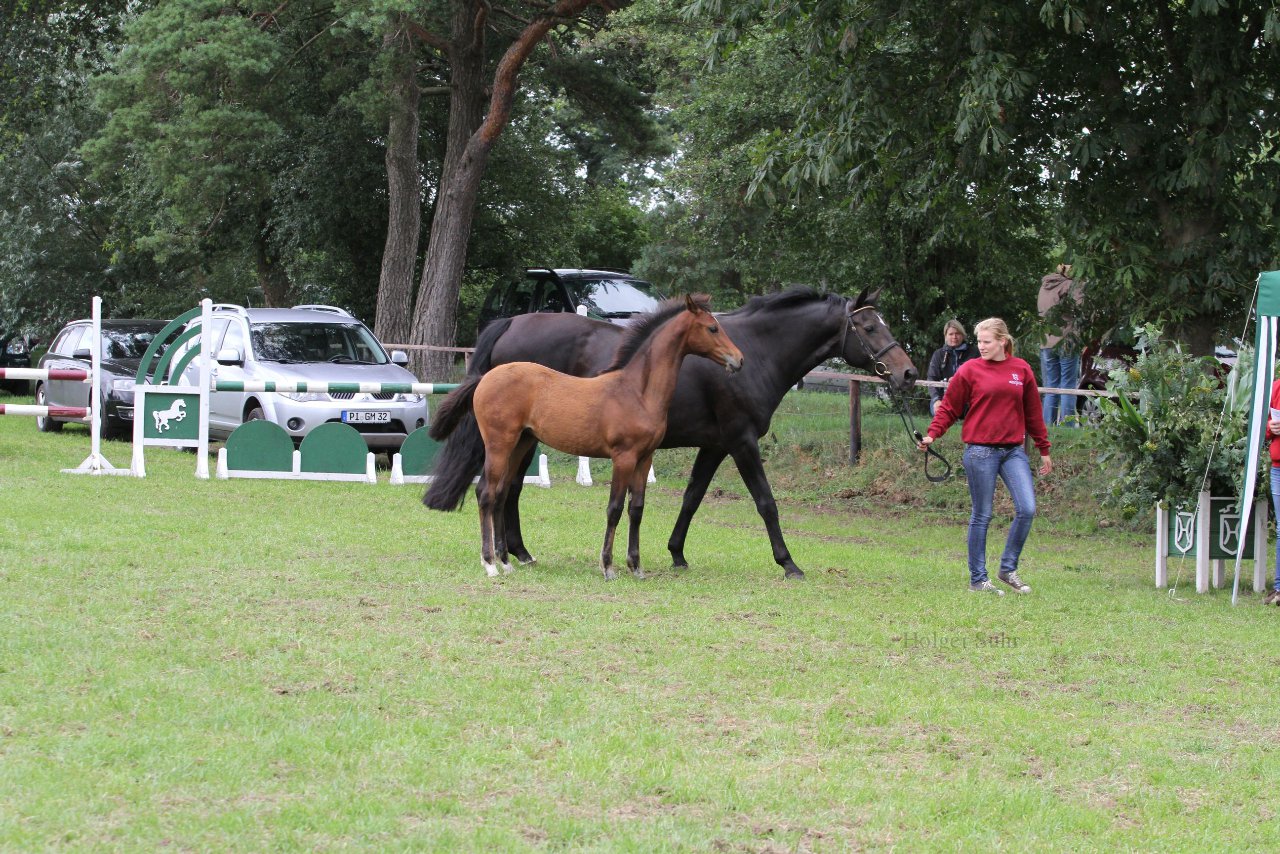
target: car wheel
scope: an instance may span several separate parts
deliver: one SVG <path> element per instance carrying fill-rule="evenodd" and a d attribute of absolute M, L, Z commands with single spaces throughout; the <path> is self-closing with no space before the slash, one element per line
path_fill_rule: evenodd
<path fill-rule="evenodd" d="M 36 416 L 36 423 L 39 432 L 50 433 L 60 432 L 63 427 L 63 423 L 48 416 Z M 36 386 L 35 395 L 35 404 L 39 406 L 45 406 L 49 405 L 47 400 L 46 387 L 42 384 Z"/>
<path fill-rule="evenodd" d="M 1089 424 L 1096 425 L 1100 423 L 1102 418 L 1102 412 L 1097 397 L 1089 396 L 1079 398 L 1078 410 L 1082 421 Z"/>
<path fill-rule="evenodd" d="M 99 419 L 99 434 L 102 439 L 112 439 L 121 437 L 124 432 L 122 426 L 108 417 L 106 406 L 102 405 L 100 408 Z"/>
<path fill-rule="evenodd" d="M 264 411 L 262 410 L 260 406 L 255 406 L 246 413 L 244 420 L 246 423 L 250 421 L 261 420 L 266 420 Z"/>

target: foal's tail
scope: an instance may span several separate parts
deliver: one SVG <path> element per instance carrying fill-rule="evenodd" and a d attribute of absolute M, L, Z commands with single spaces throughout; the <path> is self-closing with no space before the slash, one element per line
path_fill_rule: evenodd
<path fill-rule="evenodd" d="M 424 506 L 434 510 L 455 511 L 461 507 L 473 479 L 482 469 L 485 456 L 483 442 L 472 411 L 471 398 L 481 376 L 492 367 L 493 346 L 510 325 L 511 318 L 493 321 L 480 333 L 468 372 L 468 380 L 437 409 L 430 433 L 433 438 L 450 437 L 437 456 L 433 472 L 433 479 L 423 499 Z M 461 393 L 469 386 L 467 400 L 454 402 L 453 396 Z"/>

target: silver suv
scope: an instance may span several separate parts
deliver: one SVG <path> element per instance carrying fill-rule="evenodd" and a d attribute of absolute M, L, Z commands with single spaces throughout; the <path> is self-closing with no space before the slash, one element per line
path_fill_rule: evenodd
<path fill-rule="evenodd" d="M 418 380 L 404 367 L 409 359 L 402 350 L 388 354 L 366 326 L 345 311 L 330 306 L 302 305 L 289 309 L 247 308 L 234 305 L 214 304 L 211 327 L 214 381 L 253 382 L 412 383 Z M 345 422 L 360 432 L 371 450 L 397 451 L 408 434 L 427 423 L 427 404 L 424 395 L 408 393 L 280 393 L 214 391 L 210 395 L 210 438 L 224 439 L 245 421 L 263 419 L 278 424 L 298 443 L 314 428 L 326 422 Z M 197 382 L 195 364 L 184 374 L 184 381 Z"/>

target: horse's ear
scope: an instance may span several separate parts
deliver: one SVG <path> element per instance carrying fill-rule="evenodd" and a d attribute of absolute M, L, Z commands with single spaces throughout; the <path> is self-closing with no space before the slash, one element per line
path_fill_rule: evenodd
<path fill-rule="evenodd" d="M 864 288 L 854 301 L 854 307 L 859 308 L 870 305 L 875 305 L 882 290 L 882 287 L 870 292 L 868 288 Z"/>
<path fill-rule="evenodd" d="M 699 310 L 709 312 L 711 307 L 711 297 L 707 294 L 700 293 L 698 294 L 686 294 L 686 305 L 689 310 L 695 312 Z"/>

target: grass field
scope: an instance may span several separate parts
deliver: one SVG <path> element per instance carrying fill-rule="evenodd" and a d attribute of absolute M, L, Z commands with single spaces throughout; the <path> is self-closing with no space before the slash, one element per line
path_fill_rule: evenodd
<path fill-rule="evenodd" d="M 784 583 L 754 509 L 731 470 L 724 471 L 691 531 L 688 571 L 670 571 L 664 549 L 689 455 L 660 453 L 647 507 L 643 553 L 651 578 L 604 583 L 596 566 L 607 489 L 574 486 L 570 460 L 554 459 L 555 488 L 526 490 L 526 535 L 540 562 L 494 582 L 480 570 L 474 503 L 455 515 L 424 511 L 417 488 L 353 484 L 195 480 L 191 454 L 152 450 L 146 480 L 60 475 L 87 454 L 87 432 L 38 435 L 31 419 L 0 417 L 0 849 L 358 850 L 839 851 L 852 849 L 1193 850 L 1273 847 L 1278 840 L 1274 785 L 1280 774 L 1274 686 L 1276 619 L 1252 594 L 1232 608 L 1228 591 L 1196 596 L 1187 565 L 1176 597 L 1153 588 L 1149 534 L 1108 526 L 1069 501 L 1071 474 L 1090 471 L 1085 437 L 1061 437 L 1060 471 L 1023 558 L 1030 597 L 970 595 L 965 586 L 963 486 L 929 487 L 888 418 L 874 419 L 864 466 L 851 470 L 791 421 L 780 417 L 768 446 L 790 546 L 809 579 Z M 108 459 L 127 465 L 127 445 L 107 443 Z M 993 553 L 1006 528 L 992 525 Z"/>

